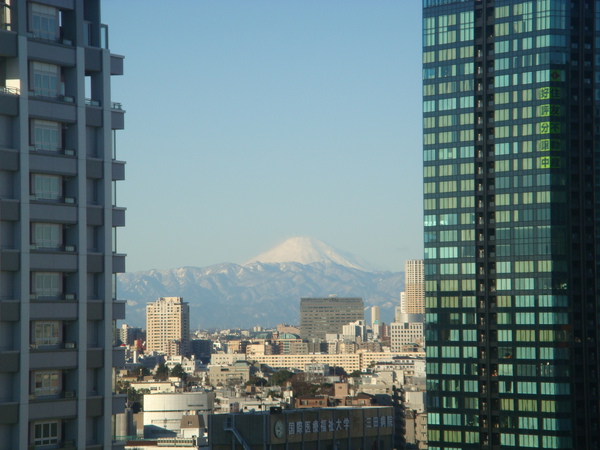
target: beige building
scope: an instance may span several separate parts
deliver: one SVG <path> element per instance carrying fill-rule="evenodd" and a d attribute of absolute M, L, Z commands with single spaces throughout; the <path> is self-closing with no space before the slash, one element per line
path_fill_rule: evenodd
<path fill-rule="evenodd" d="M 424 314 L 401 314 L 399 318 L 400 321 L 391 324 L 391 350 L 394 352 L 400 352 L 407 351 L 408 348 L 423 348 L 425 343 L 424 332 Z"/>
<path fill-rule="evenodd" d="M 209 378 L 211 386 L 230 386 L 243 384 L 249 380 L 250 376 L 250 364 L 246 361 L 235 361 L 232 365 L 226 366 L 209 366 Z"/>
<path fill-rule="evenodd" d="M 409 314 L 425 314 L 424 277 L 424 260 L 410 260 L 405 262 L 405 293 L 404 300 L 405 312 Z"/>
<path fill-rule="evenodd" d="M 308 364 L 326 364 L 332 367 L 341 367 L 348 373 L 358 370 L 363 371 L 371 365 L 384 361 L 393 361 L 394 357 L 401 357 L 405 358 L 416 357 L 424 357 L 424 353 L 418 352 L 406 352 L 401 353 L 387 352 L 374 352 L 358 351 L 357 353 L 351 354 L 316 354 L 294 355 L 260 355 L 252 356 L 252 361 L 267 365 L 273 368 L 284 369 L 304 368 Z"/>
<path fill-rule="evenodd" d="M 152 303 L 148 303 L 146 307 L 147 321 L 146 352 L 154 351 L 165 354 L 169 357 L 181 355 L 186 355 L 189 351 L 189 305 L 180 297 L 164 297 Z"/>

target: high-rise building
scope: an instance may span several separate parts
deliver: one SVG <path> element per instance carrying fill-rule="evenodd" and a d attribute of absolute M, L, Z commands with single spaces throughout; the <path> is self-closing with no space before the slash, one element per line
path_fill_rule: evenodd
<path fill-rule="evenodd" d="M 424 0 L 424 208 L 427 369 L 429 432 L 429 449 L 531 448 L 592 449 L 599 447 L 599 356 L 598 249 L 600 198 L 599 114 L 600 98 L 600 4 L 590 0 Z"/>
<path fill-rule="evenodd" d="M 377 339 L 380 335 L 381 333 L 380 329 L 382 325 L 381 321 L 380 312 L 380 307 L 378 306 L 373 306 L 370 308 L 371 312 L 371 328 L 373 335 L 373 337 Z"/>
<path fill-rule="evenodd" d="M 405 294 L 403 298 L 404 303 L 403 312 L 410 314 L 424 314 L 425 303 L 424 284 L 424 264 L 423 260 L 408 260 L 405 264 Z"/>
<path fill-rule="evenodd" d="M 370 308 L 371 312 L 371 328 L 374 328 L 375 325 L 381 323 L 380 310 L 381 309 L 377 306 L 373 306 Z"/>
<path fill-rule="evenodd" d="M 148 303 L 146 307 L 146 352 L 154 351 L 165 354 L 169 356 L 187 355 L 190 350 L 189 321 L 189 304 L 180 297 L 166 297 L 160 298 L 155 302 Z"/>
<path fill-rule="evenodd" d="M 125 396 L 114 396 L 113 369 L 124 364 L 124 352 L 115 347 L 114 327 L 116 319 L 124 319 L 126 303 L 116 301 L 116 273 L 125 272 L 125 256 L 116 252 L 115 228 L 124 225 L 124 209 L 114 205 L 116 181 L 124 179 L 124 163 L 116 158 L 116 130 L 123 129 L 124 113 L 120 105 L 111 101 L 110 76 L 123 74 L 123 57 L 111 53 L 107 47 L 107 26 L 100 23 L 100 1 L 6 0 L 0 4 L 0 449 L 53 448 L 122 448 L 123 444 L 112 443 L 112 415 L 124 411 Z"/>
<path fill-rule="evenodd" d="M 392 351 L 407 351 L 411 349 L 424 347 L 424 315 L 425 307 L 424 284 L 424 265 L 423 260 L 408 260 L 405 264 L 405 291 L 401 293 L 400 300 L 400 304 L 395 310 L 395 320 L 390 327 L 390 340 Z"/>
<path fill-rule="evenodd" d="M 300 330 L 302 338 L 310 340 L 324 340 L 326 334 L 342 334 L 343 330 L 343 326 L 359 320 L 364 322 L 364 306 L 362 298 L 339 298 L 335 296 L 331 296 L 326 298 L 302 298 L 300 306 Z"/>

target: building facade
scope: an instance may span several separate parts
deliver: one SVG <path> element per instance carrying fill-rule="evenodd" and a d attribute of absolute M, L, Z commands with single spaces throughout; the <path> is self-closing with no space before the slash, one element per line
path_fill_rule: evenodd
<path fill-rule="evenodd" d="M 424 96 L 424 202 L 426 319 L 429 449 L 532 448 L 593 449 L 599 446 L 598 273 L 598 152 L 599 50 L 599 3 L 589 0 L 424 0 L 423 58 Z"/>
<path fill-rule="evenodd" d="M 116 319 L 124 319 L 125 304 L 116 300 L 116 273 L 125 272 L 125 256 L 116 252 L 116 228 L 124 225 L 124 209 L 114 205 L 116 181 L 124 179 L 124 163 L 116 158 L 116 131 L 124 127 L 124 114 L 121 105 L 111 100 L 111 75 L 123 74 L 123 57 L 111 53 L 108 48 L 108 28 L 100 22 L 100 0 L 49 1 L 8 0 L 0 4 L 0 407 L 0 449 L 32 448 L 42 446 L 50 448 L 122 448 L 112 437 L 113 414 L 124 412 L 125 396 L 114 396 L 113 368 L 124 364 L 124 353 L 115 347 L 113 329 Z"/>
<path fill-rule="evenodd" d="M 424 314 L 401 314 L 399 318 L 401 322 L 395 322 L 390 325 L 391 341 L 391 352 L 397 352 L 410 351 L 407 349 L 416 347 L 421 348 L 425 347 L 424 337 Z"/>
<path fill-rule="evenodd" d="M 168 357 L 173 356 L 188 355 L 190 348 L 189 315 L 189 304 L 180 297 L 166 297 L 160 298 L 155 302 L 148 303 L 146 307 L 146 349 L 148 352 L 153 351 L 166 354 Z"/>
<path fill-rule="evenodd" d="M 302 298 L 300 305 L 300 329 L 302 338 L 310 340 L 324 340 L 326 334 L 342 334 L 342 327 L 350 323 L 360 320 L 364 322 L 364 306 L 362 298 L 340 298 L 333 296 L 323 298 Z"/>

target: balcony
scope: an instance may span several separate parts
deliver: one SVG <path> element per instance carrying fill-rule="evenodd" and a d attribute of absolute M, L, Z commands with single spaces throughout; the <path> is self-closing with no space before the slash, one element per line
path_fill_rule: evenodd
<path fill-rule="evenodd" d="M 30 243 L 30 250 L 45 252 L 61 252 L 72 253 L 76 251 L 76 245 L 63 245 L 55 247 L 51 247 L 43 244 L 35 243 Z"/>
<path fill-rule="evenodd" d="M 112 102 L 111 107 L 111 129 L 115 130 L 119 130 L 124 129 L 124 115 L 125 111 L 124 111 L 121 103 L 116 102 Z"/>
<path fill-rule="evenodd" d="M 64 349 L 57 348 L 53 349 L 32 351 L 30 353 L 30 369 L 32 370 L 58 368 L 64 369 L 77 367 L 77 350 L 73 348 L 71 349 Z"/>
<path fill-rule="evenodd" d="M 37 117 L 40 119 L 52 120 L 67 123 L 75 123 L 77 120 L 77 112 L 74 96 L 62 95 L 55 93 L 50 93 L 46 94 L 42 92 L 30 91 L 29 103 L 30 115 Z"/>
<path fill-rule="evenodd" d="M 0 94 L 2 94 L 20 96 L 20 89 L 15 87 L 12 87 L 0 86 Z"/>
<path fill-rule="evenodd" d="M 0 321 L 5 322 L 14 322 L 19 320 L 20 316 L 20 302 L 15 300 L 0 300 Z"/>
<path fill-rule="evenodd" d="M 36 147 L 34 144 L 29 147 L 30 152 L 42 153 L 54 155 L 69 156 L 73 157 L 76 156 L 76 150 L 72 149 L 64 148 L 49 149 L 41 147 Z"/>
<path fill-rule="evenodd" d="M 2 367 L 2 372 L 19 372 L 19 352 L 10 350 L 8 351 L 0 351 L 0 367 Z"/>
<path fill-rule="evenodd" d="M 4 115 L 13 116 L 17 116 L 19 113 L 19 103 L 20 89 L 15 87 L 0 86 L 0 98 L 2 99 L 0 103 L 0 114 Z"/>
<path fill-rule="evenodd" d="M 49 398 L 48 401 L 35 401 L 35 407 L 30 407 L 30 420 L 48 419 L 61 418 L 76 417 L 77 413 L 77 399 L 73 397 L 71 398 Z"/>
<path fill-rule="evenodd" d="M 76 293 L 58 293 L 54 295 L 50 294 L 42 293 L 30 293 L 30 300 L 36 300 L 57 301 L 61 301 L 63 300 L 72 301 L 76 300 Z"/>
<path fill-rule="evenodd" d="M 30 303 L 30 320 L 75 320 L 78 316 L 78 303 L 74 300 L 53 300 L 39 299 Z M 66 350 L 69 347 L 65 347 Z"/>
<path fill-rule="evenodd" d="M 30 264 L 31 270 L 40 271 L 46 270 L 50 268 L 57 271 L 64 272 L 73 272 L 77 271 L 77 255 L 74 251 L 68 252 L 53 250 L 41 252 L 32 252 L 30 255 Z M 74 299 L 74 294 L 69 293 L 64 295 L 64 299 L 69 300 L 71 294 Z"/>
<path fill-rule="evenodd" d="M 33 393 L 29 395 L 29 400 L 37 402 L 52 401 L 57 401 L 61 399 L 76 399 L 76 391 L 72 390 L 67 390 L 65 391 L 60 391 L 53 394 L 39 394 Z"/>
<path fill-rule="evenodd" d="M 0 402 L 0 425 L 10 425 L 18 423 L 19 415 L 19 403 L 15 402 Z"/>

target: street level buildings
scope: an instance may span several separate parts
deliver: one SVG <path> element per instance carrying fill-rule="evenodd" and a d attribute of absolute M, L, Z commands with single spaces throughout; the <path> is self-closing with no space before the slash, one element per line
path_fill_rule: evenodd
<path fill-rule="evenodd" d="M 189 304 L 180 297 L 165 297 L 159 299 L 155 302 L 148 303 L 146 307 L 146 352 L 154 351 L 165 354 L 169 357 L 172 356 L 187 355 L 190 350 L 189 315 Z"/>
<path fill-rule="evenodd" d="M 125 396 L 114 396 L 113 369 L 124 364 L 124 353 L 115 346 L 113 328 L 116 320 L 124 319 L 125 304 L 116 300 L 116 273 L 125 272 L 125 256 L 117 252 L 115 235 L 118 228 L 124 225 L 124 210 L 115 204 L 117 181 L 124 179 L 124 162 L 117 159 L 116 131 L 124 128 L 124 112 L 120 104 L 111 100 L 111 76 L 123 74 L 123 57 L 111 53 L 108 47 L 108 27 L 101 23 L 100 0 L 38 1 L 8 0 L 0 3 L 0 436 L 0 449 L 51 448 L 123 448 L 112 437 L 113 414 L 124 412 Z"/>
<path fill-rule="evenodd" d="M 599 445 L 599 266 L 598 249 L 600 198 L 599 114 L 600 96 L 599 3 L 591 0 L 424 0 L 423 58 L 424 128 L 424 212 L 428 419 L 429 449 L 497 449 L 502 448 L 597 449 Z"/>

